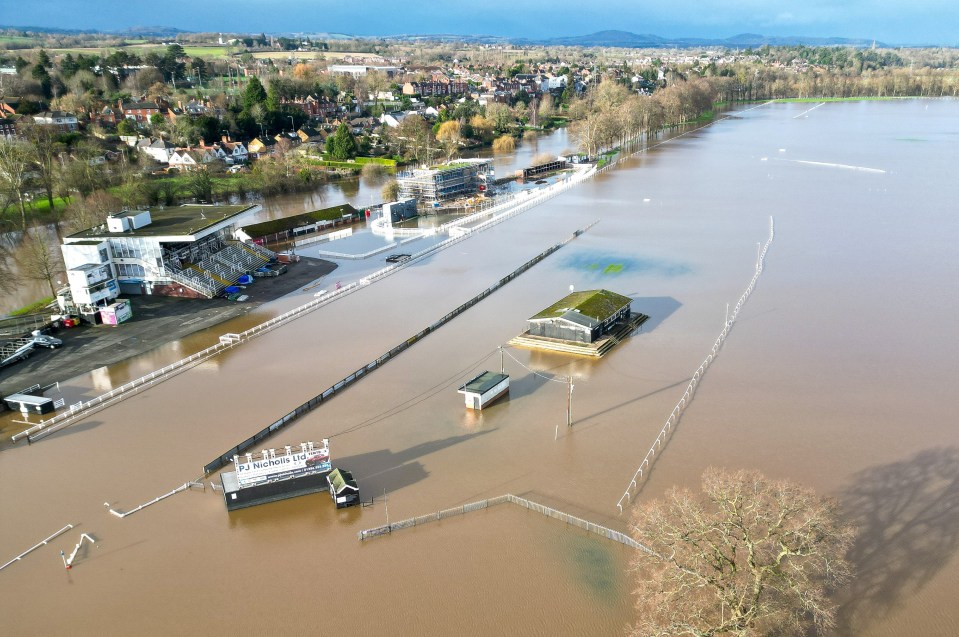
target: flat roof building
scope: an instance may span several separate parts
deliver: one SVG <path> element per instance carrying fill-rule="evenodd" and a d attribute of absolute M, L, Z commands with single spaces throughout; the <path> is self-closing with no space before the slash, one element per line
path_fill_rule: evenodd
<path fill-rule="evenodd" d="M 260 205 L 185 205 L 176 207 L 144 211 L 122 211 L 108 216 L 104 223 L 65 237 L 61 246 L 73 303 L 80 309 L 103 308 L 122 294 L 154 294 L 202 298 L 212 298 L 247 272 L 261 266 L 273 257 L 273 253 L 258 246 L 244 244 L 234 239 L 234 234 L 242 220 L 260 210 Z"/>
<path fill-rule="evenodd" d="M 502 373 L 484 371 L 467 382 L 459 388 L 458 393 L 464 394 L 466 407 L 470 409 L 480 410 L 509 392 L 509 375 Z"/>

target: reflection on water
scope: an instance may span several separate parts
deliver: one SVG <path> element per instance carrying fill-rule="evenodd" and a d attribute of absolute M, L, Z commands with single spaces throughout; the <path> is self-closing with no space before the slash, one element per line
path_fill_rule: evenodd
<path fill-rule="evenodd" d="M 358 530 L 512 492 L 616 529 L 627 528 L 615 507 L 623 488 L 721 329 L 726 303 L 741 296 L 773 213 L 778 231 L 762 278 L 646 483 L 641 497 L 654 497 L 673 485 L 696 486 L 706 465 L 759 469 L 837 495 L 865 532 L 854 559 L 863 571 L 860 602 L 848 601 L 844 614 L 855 635 L 954 634 L 959 630 L 959 559 L 950 509 L 957 490 L 947 467 L 959 442 L 949 397 L 959 349 L 954 333 L 959 297 L 950 293 L 959 242 L 953 145 L 941 131 L 959 118 L 959 102 L 830 103 L 797 120 L 802 105 L 767 105 L 658 147 L 632 162 L 224 354 L 30 447 L 18 446 L 0 453 L 0 544 L 11 556 L 69 522 L 98 537 L 100 546 L 65 576 L 57 552 L 77 542 L 74 532 L 2 572 L 5 629 L 12 634 L 101 635 L 223 632 L 222 614 L 209 609 L 229 609 L 230 625 L 260 624 L 267 608 L 271 630 L 293 635 L 315 630 L 318 590 L 347 592 L 323 607 L 323 629 L 349 634 L 566 635 L 619 634 L 632 617 L 627 549 L 537 514 L 501 505 L 359 543 Z M 453 309 L 536 254 L 599 217 L 596 227 L 264 444 L 268 447 L 330 438 L 334 465 L 353 470 L 368 507 L 336 512 L 325 493 L 227 514 L 219 493 L 183 492 L 120 521 L 105 512 L 103 502 L 127 511 L 197 476 L 202 465 Z M 600 361 L 509 348 L 510 396 L 479 413 L 466 410 L 456 388 L 473 373 L 501 367 L 497 347 L 525 329 L 526 319 L 568 293 L 600 285 L 635 298 L 635 309 L 651 315 L 649 323 Z M 94 383 L 110 385 L 263 320 L 270 308 L 122 364 L 63 384 L 64 395 L 92 394 Z M 882 169 L 884 174 L 809 168 L 790 162 L 762 162 L 783 147 L 790 158 Z M 291 213 L 343 202 L 342 188 L 320 205 L 301 194 L 275 200 L 275 212 Z M 927 144 L 896 143 L 890 132 L 929 139 Z M 517 154 L 542 152 L 544 143 L 560 144 L 558 133 Z M 571 376 L 573 427 L 565 427 Z M 361 202 L 373 187 L 361 182 L 353 196 Z"/>

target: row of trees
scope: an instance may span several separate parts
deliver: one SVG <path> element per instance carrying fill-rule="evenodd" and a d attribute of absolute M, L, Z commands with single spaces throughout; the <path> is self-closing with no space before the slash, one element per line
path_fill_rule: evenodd
<path fill-rule="evenodd" d="M 634 94 L 616 81 L 606 80 L 586 93 L 582 99 L 575 100 L 567 112 L 571 120 L 570 133 L 577 141 L 582 151 L 591 156 L 596 155 L 599 151 L 625 142 L 639 135 L 658 131 L 668 125 L 676 125 L 692 121 L 711 110 L 716 95 L 713 83 L 705 79 L 696 79 L 686 82 L 678 82 L 649 96 Z"/>

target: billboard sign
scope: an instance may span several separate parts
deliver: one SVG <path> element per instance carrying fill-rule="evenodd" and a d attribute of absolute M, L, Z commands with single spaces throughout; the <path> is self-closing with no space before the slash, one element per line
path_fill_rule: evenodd
<path fill-rule="evenodd" d="M 242 487 L 269 481 L 282 480 L 308 475 L 327 472 L 331 470 L 331 464 L 328 444 L 315 448 L 310 444 L 301 446 L 300 450 L 278 453 L 273 450 L 268 451 L 266 457 L 254 458 L 249 456 L 246 462 L 241 462 L 238 457 L 234 460 L 238 485 Z"/>

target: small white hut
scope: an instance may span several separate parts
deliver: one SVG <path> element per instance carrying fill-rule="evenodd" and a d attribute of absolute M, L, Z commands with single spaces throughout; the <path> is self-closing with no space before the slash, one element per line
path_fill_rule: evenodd
<path fill-rule="evenodd" d="M 460 387 L 458 393 L 465 395 L 465 404 L 467 408 L 477 410 L 481 409 L 509 392 L 509 378 L 507 374 L 484 371 Z"/>

